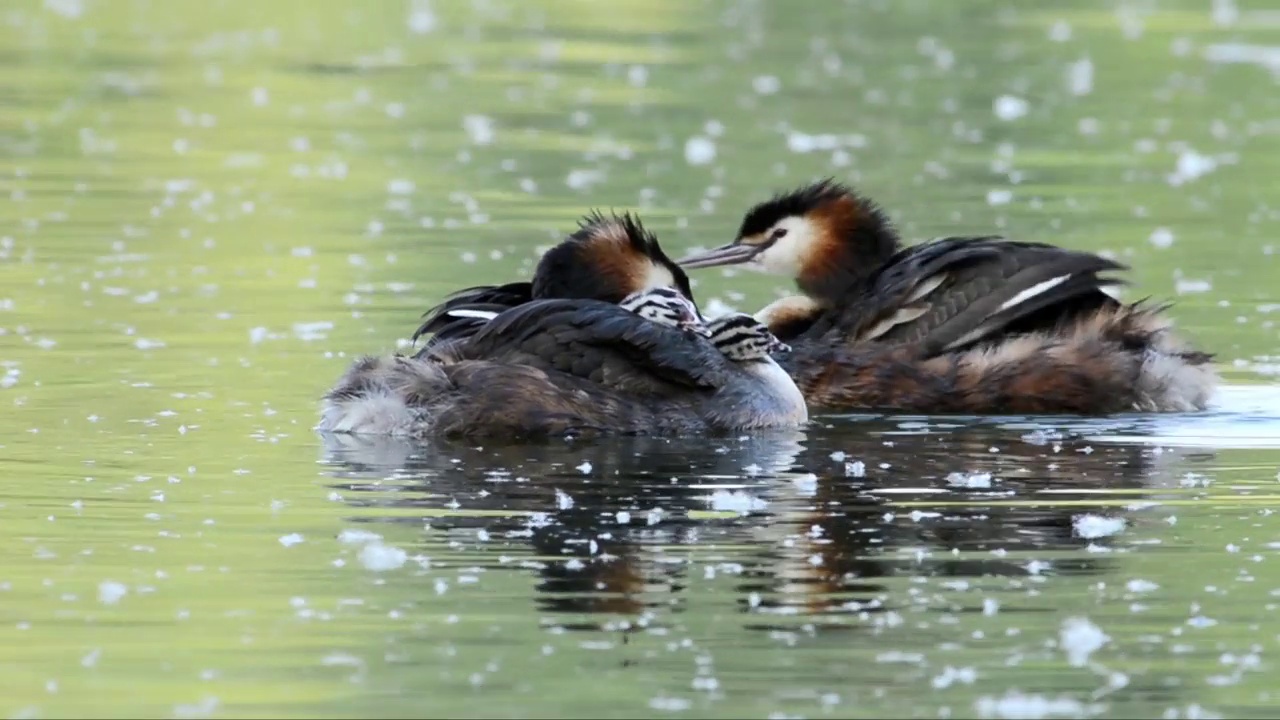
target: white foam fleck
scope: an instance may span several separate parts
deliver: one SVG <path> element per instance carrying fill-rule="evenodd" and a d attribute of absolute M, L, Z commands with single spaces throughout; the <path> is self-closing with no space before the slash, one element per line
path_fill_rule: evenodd
<path fill-rule="evenodd" d="M 762 510 L 768 506 L 768 502 L 763 499 L 744 491 L 729 491 L 720 489 L 707 498 L 712 510 L 718 511 L 733 512 L 744 515 L 754 511 Z"/>
<path fill-rule="evenodd" d="M 1080 617 L 1073 617 L 1065 620 L 1062 625 L 1059 634 L 1060 647 L 1066 653 L 1068 663 L 1074 667 L 1082 667 L 1087 664 L 1091 655 L 1106 645 L 1111 639 L 1095 624 L 1086 618 Z"/>
<path fill-rule="evenodd" d="M 694 136 L 687 140 L 684 147 L 684 155 L 687 162 L 691 165 L 705 165 L 710 163 L 716 158 L 716 146 L 713 140 L 704 136 Z"/>
<path fill-rule="evenodd" d="M 1018 119 L 1026 115 L 1029 109 L 1029 103 L 1024 99 L 1016 96 L 1008 95 L 1003 95 L 995 99 L 993 106 L 994 113 L 999 120 L 1010 121 Z"/>
<path fill-rule="evenodd" d="M 1180 278 L 1175 283 L 1175 291 L 1179 294 L 1195 294 L 1207 292 L 1213 288 L 1211 284 L 1208 280 L 1203 280 Z"/>
<path fill-rule="evenodd" d="M 343 544 L 356 545 L 380 541 L 383 538 L 379 534 L 363 529 L 343 529 L 338 536 L 338 541 Z"/>
<path fill-rule="evenodd" d="M 98 590 L 98 595 L 99 601 L 105 604 L 112 605 L 118 602 L 128 593 L 128 589 L 126 585 L 117 581 L 110 580 L 106 580 L 100 583 Z"/>
<path fill-rule="evenodd" d="M 332 322 L 328 321 L 316 321 L 314 322 L 301 322 L 293 324 L 292 329 L 295 336 L 299 339 L 305 341 L 313 341 L 322 340 L 327 337 L 327 331 L 331 330 L 334 326 Z"/>
<path fill-rule="evenodd" d="M 1122 531 L 1126 527 L 1126 522 L 1123 518 L 1107 517 L 1094 514 L 1084 514 L 1073 517 L 1073 525 L 1077 536 L 1086 539 L 1091 539 L 1113 535 Z"/>
<path fill-rule="evenodd" d="M 1069 92 L 1077 96 L 1089 95 L 1093 91 L 1094 67 L 1089 57 L 1085 57 L 1068 65 L 1067 70 L 1067 84 Z"/>
<path fill-rule="evenodd" d="M 413 0 L 410 7 L 408 19 L 408 25 L 411 32 L 420 35 L 429 34 L 436 28 L 438 21 L 429 0 Z"/>
<path fill-rule="evenodd" d="M 992 474 L 988 472 L 974 472 L 970 473 L 956 472 L 951 472 L 946 479 L 949 484 L 956 487 L 973 488 L 990 488 L 992 483 Z"/>
<path fill-rule="evenodd" d="M 495 133 L 493 120 L 485 115 L 466 115 L 463 120 L 463 128 L 472 143 L 478 145 L 489 145 L 494 141 Z"/>
<path fill-rule="evenodd" d="M 1005 205 L 1011 202 L 1013 197 L 1012 191 L 1007 189 L 1000 188 L 989 190 L 986 197 L 987 203 L 991 206 L 998 206 Z"/>
<path fill-rule="evenodd" d="M 1158 589 L 1159 585 L 1151 581 L 1143 579 L 1132 579 L 1126 585 L 1126 589 L 1131 592 L 1149 592 Z"/>
<path fill-rule="evenodd" d="M 1030 695 L 1015 691 L 1010 691 L 1000 697 L 983 697 L 975 702 L 975 711 L 978 716 L 986 718 L 1016 718 L 1024 720 L 1036 720 L 1055 717 L 1080 717 L 1096 713 L 1099 708 L 1095 705 L 1088 706 L 1075 699 L 1066 696 L 1052 697 L 1035 694 Z"/>
<path fill-rule="evenodd" d="M 407 559 L 407 553 L 401 548 L 385 545 L 380 542 L 375 542 L 364 545 L 359 554 L 359 560 L 362 566 L 369 570 L 376 571 L 383 571 L 396 569 L 402 567 Z"/>
<path fill-rule="evenodd" d="M 754 78 L 752 82 L 753 89 L 760 95 L 771 95 L 777 93 L 781 88 L 781 83 L 780 79 L 772 75 L 762 75 Z"/>

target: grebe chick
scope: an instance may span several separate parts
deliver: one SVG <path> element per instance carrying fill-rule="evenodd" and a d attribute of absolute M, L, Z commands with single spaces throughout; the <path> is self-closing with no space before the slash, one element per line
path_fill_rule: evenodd
<path fill-rule="evenodd" d="M 1182 411 L 1205 409 L 1218 379 L 1209 354 L 1194 350 L 1173 333 L 1162 306 L 1120 303 L 1108 290 L 1125 282 L 1105 273 L 1128 270 L 1125 265 L 1092 253 L 993 236 L 947 237 L 905 247 L 886 216 L 875 203 L 833 180 L 824 180 L 758 203 L 745 214 L 735 240 L 727 245 L 683 258 L 679 263 L 689 269 L 748 263 L 767 272 L 792 277 L 804 296 L 783 298 L 756 315 L 795 350 L 783 361 L 812 404 L 841 410 L 872 407 L 863 403 L 893 401 L 894 407 L 929 412 L 908 400 L 904 388 L 892 393 L 875 385 L 873 373 L 853 378 L 833 367 L 862 363 L 873 348 L 904 348 L 904 358 L 941 359 L 968 369 L 968 386 L 984 386 L 957 410 L 975 413 L 1018 412 L 1020 408 L 1092 414 L 1121 410 Z M 1031 403 L 1028 392 L 1063 401 Z M 1071 359 L 1092 359 L 1088 367 L 1074 367 Z M 1109 393 L 1114 387 L 1129 388 L 1119 398 Z"/>
<path fill-rule="evenodd" d="M 805 397 L 789 373 L 773 359 L 774 354 L 790 353 L 791 347 L 780 340 L 762 323 L 750 315 L 743 313 L 730 313 L 708 322 L 707 326 L 711 342 L 721 354 L 753 375 L 769 390 L 769 394 L 785 412 L 808 418 L 808 404 Z"/>
<path fill-rule="evenodd" d="M 791 348 L 776 337 L 767 326 L 750 315 L 743 313 L 730 313 L 707 323 L 707 333 L 715 347 L 729 359 L 738 362 L 772 360 L 772 354 L 790 352 Z"/>
<path fill-rule="evenodd" d="M 645 319 L 705 337 L 711 337 L 711 332 L 700 316 L 696 307 L 690 299 L 674 288 L 666 287 L 659 287 L 640 291 L 630 294 L 620 302 L 619 306 L 636 314 Z"/>

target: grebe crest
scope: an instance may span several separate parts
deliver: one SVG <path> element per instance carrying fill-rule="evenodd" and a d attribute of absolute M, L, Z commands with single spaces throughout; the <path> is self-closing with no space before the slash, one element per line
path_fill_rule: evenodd
<path fill-rule="evenodd" d="M 750 315 L 743 313 L 733 313 L 716 319 L 708 323 L 709 337 L 717 349 L 727 358 L 736 362 L 747 362 L 765 360 L 771 360 L 771 353 L 790 352 L 790 347 L 781 341 L 762 323 Z"/>
<path fill-rule="evenodd" d="M 626 296 L 618 305 L 623 308 L 651 321 L 703 336 L 709 336 L 709 330 L 702 320 L 693 302 L 676 289 L 668 287 L 659 287 L 639 291 Z"/>
<path fill-rule="evenodd" d="M 539 261 L 532 280 L 531 293 L 534 298 L 573 298 L 594 299 L 617 303 L 631 293 L 663 287 L 675 287 L 687 297 L 693 297 L 687 274 L 664 253 L 655 235 L 644 227 L 639 218 L 629 213 L 609 214 L 593 211 L 579 220 L 579 229 L 545 253 Z"/>

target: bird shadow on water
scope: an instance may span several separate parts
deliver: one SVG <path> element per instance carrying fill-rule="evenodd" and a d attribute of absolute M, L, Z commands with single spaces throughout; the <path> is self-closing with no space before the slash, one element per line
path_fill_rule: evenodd
<path fill-rule="evenodd" d="M 1104 575 L 1111 570 L 1115 528 L 1163 520 L 1161 501 L 1176 493 L 1187 466 L 1214 458 L 1212 449 L 1174 449 L 1140 441 L 1145 426 L 1137 420 L 1043 422 L 1005 418 L 845 418 L 824 418 L 803 432 L 759 433 L 737 437 L 675 439 L 632 437 L 519 444 L 479 444 L 323 435 L 329 483 L 354 510 L 353 523 L 419 523 L 438 541 L 486 535 L 491 542 L 467 545 L 468 563 L 491 568 L 519 568 L 536 576 L 535 608 L 562 628 L 590 631 L 631 627 L 632 620 L 662 624 L 655 616 L 686 612 L 696 583 L 719 582 L 751 630 L 854 630 L 909 601 L 893 588 L 914 577 L 935 577 L 954 582 L 995 577 L 1037 582 L 1052 574 Z M 935 598 L 947 611 L 983 613 L 984 608 Z M 1125 436 L 1134 442 L 1092 442 L 1099 433 Z"/>

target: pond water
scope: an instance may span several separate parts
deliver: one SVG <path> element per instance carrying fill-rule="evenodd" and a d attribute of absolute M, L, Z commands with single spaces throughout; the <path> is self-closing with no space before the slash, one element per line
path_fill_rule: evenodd
<path fill-rule="evenodd" d="M 1280 292 L 1280 200 L 1280 15 L 1263 0 L 1019 2 L 1001 0 L 790 3 L 718 0 L 416 0 L 362 4 L 325 0 L 10 0 L 0 13 L 0 533 L 0 715 L 8 717 L 639 717 L 1268 717 L 1279 711 L 1280 613 Z M 672 254 L 727 241 L 745 207 L 771 192 L 827 173 L 855 183 L 885 205 L 909 238 L 989 231 L 1112 253 L 1133 266 L 1130 296 L 1170 299 L 1181 331 L 1217 355 L 1226 383 L 1210 412 L 1189 415 L 1074 418 L 823 417 L 806 431 L 725 439 L 564 441 L 530 445 L 418 444 L 316 435 L 318 398 L 355 355 L 403 348 L 420 312 L 453 288 L 517 278 L 590 207 L 638 209 Z M 694 276 L 704 305 L 757 308 L 789 288 L 769 277 L 715 270 Z"/>

